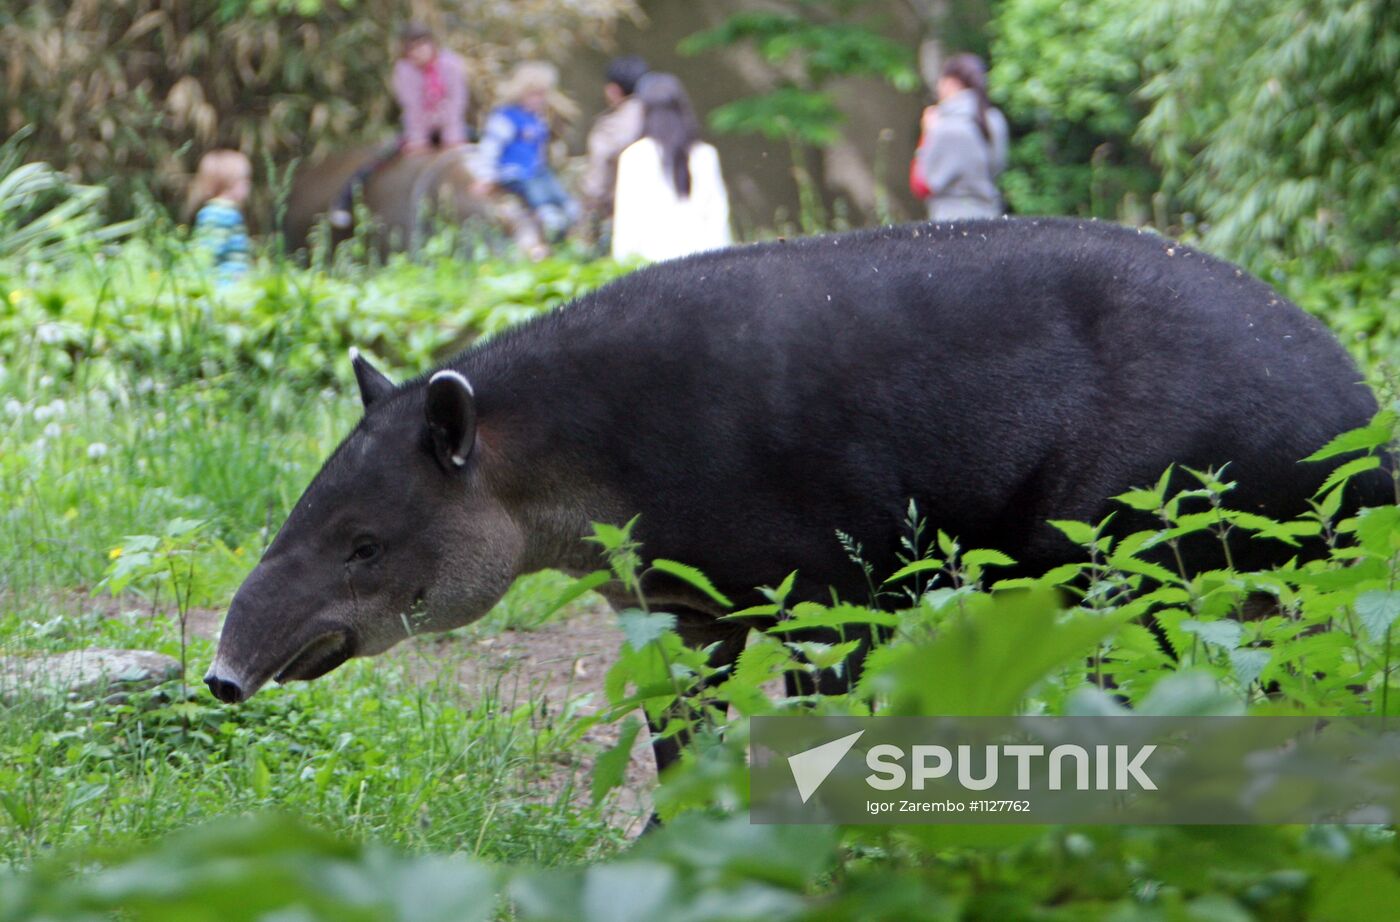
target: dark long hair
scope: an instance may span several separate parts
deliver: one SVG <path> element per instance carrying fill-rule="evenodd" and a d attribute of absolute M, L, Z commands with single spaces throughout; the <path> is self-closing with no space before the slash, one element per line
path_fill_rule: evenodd
<path fill-rule="evenodd" d="M 691 148 L 699 139 L 699 126 L 691 103 L 680 80 L 672 74 L 653 72 L 647 74 L 638 81 L 636 93 L 644 107 L 643 136 L 652 139 L 660 149 L 663 168 L 668 174 L 679 197 L 688 199 L 691 189 L 689 158 Z"/>
<path fill-rule="evenodd" d="M 985 140 L 991 142 L 991 134 L 987 114 L 990 105 L 987 94 L 986 67 L 981 58 L 973 53 L 960 53 L 949 58 L 942 67 L 941 76 L 953 78 L 975 93 L 977 101 L 977 120 L 978 126 Z"/>

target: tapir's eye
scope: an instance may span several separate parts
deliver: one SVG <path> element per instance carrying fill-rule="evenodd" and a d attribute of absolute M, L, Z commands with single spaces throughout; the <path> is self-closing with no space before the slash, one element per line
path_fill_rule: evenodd
<path fill-rule="evenodd" d="M 356 542 L 353 550 L 350 556 L 350 560 L 362 562 L 370 560 L 378 556 L 380 549 L 379 545 L 372 540 L 362 539 Z"/>

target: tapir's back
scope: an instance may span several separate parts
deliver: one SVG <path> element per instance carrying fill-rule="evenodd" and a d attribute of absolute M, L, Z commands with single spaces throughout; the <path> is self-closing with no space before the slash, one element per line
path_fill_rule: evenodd
<path fill-rule="evenodd" d="M 690 560 L 744 590 L 798 567 L 838 587 L 857 577 L 834 536 L 838 528 L 862 539 L 876 565 L 892 560 L 899 526 L 911 497 L 931 524 L 979 545 L 1001 547 L 1034 569 L 1072 551 L 1044 521 L 1048 518 L 1097 519 L 1111 508 L 1108 497 L 1153 480 L 1173 462 L 1200 468 L 1226 464 L 1241 484 L 1234 501 L 1280 516 L 1298 514 L 1326 471 L 1296 462 L 1338 432 L 1366 423 L 1376 406 L 1353 363 L 1326 329 L 1245 272 L 1154 235 L 1089 222 L 1008 220 L 904 227 L 726 250 L 641 270 L 460 360 L 482 394 L 483 412 L 530 413 L 546 443 L 571 452 L 642 514 L 649 554 Z"/>

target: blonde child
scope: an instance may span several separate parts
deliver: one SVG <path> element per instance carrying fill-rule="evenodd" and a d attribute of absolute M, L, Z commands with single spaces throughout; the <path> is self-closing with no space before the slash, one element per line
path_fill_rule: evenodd
<path fill-rule="evenodd" d="M 187 210 L 194 213 L 194 235 L 196 244 L 212 254 L 219 285 L 227 284 L 241 277 L 249 269 L 250 243 L 242 211 L 251 190 L 252 165 L 248 157 L 240 152 L 228 148 L 207 152 L 201 159 L 189 191 Z"/>
<path fill-rule="evenodd" d="M 472 165 L 477 178 L 475 191 L 480 195 L 488 194 L 498 187 L 519 198 L 531 211 L 548 237 L 558 241 L 581 214 L 579 207 L 563 188 L 547 162 L 550 131 L 547 120 L 551 95 L 556 92 L 558 73 L 552 65 L 542 62 L 526 62 L 517 66 L 499 92 L 505 103 L 490 113 Z"/>

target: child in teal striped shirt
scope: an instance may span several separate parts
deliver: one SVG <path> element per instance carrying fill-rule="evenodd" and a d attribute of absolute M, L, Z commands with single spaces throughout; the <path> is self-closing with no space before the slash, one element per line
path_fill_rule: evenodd
<path fill-rule="evenodd" d="M 189 207 L 197 210 L 194 222 L 194 237 L 197 245 L 212 254 L 218 286 L 222 287 L 235 281 L 247 272 L 250 259 L 250 241 L 241 209 L 251 190 L 251 163 L 247 156 L 237 151 L 224 149 L 207 152 L 201 159 L 190 190 Z"/>

